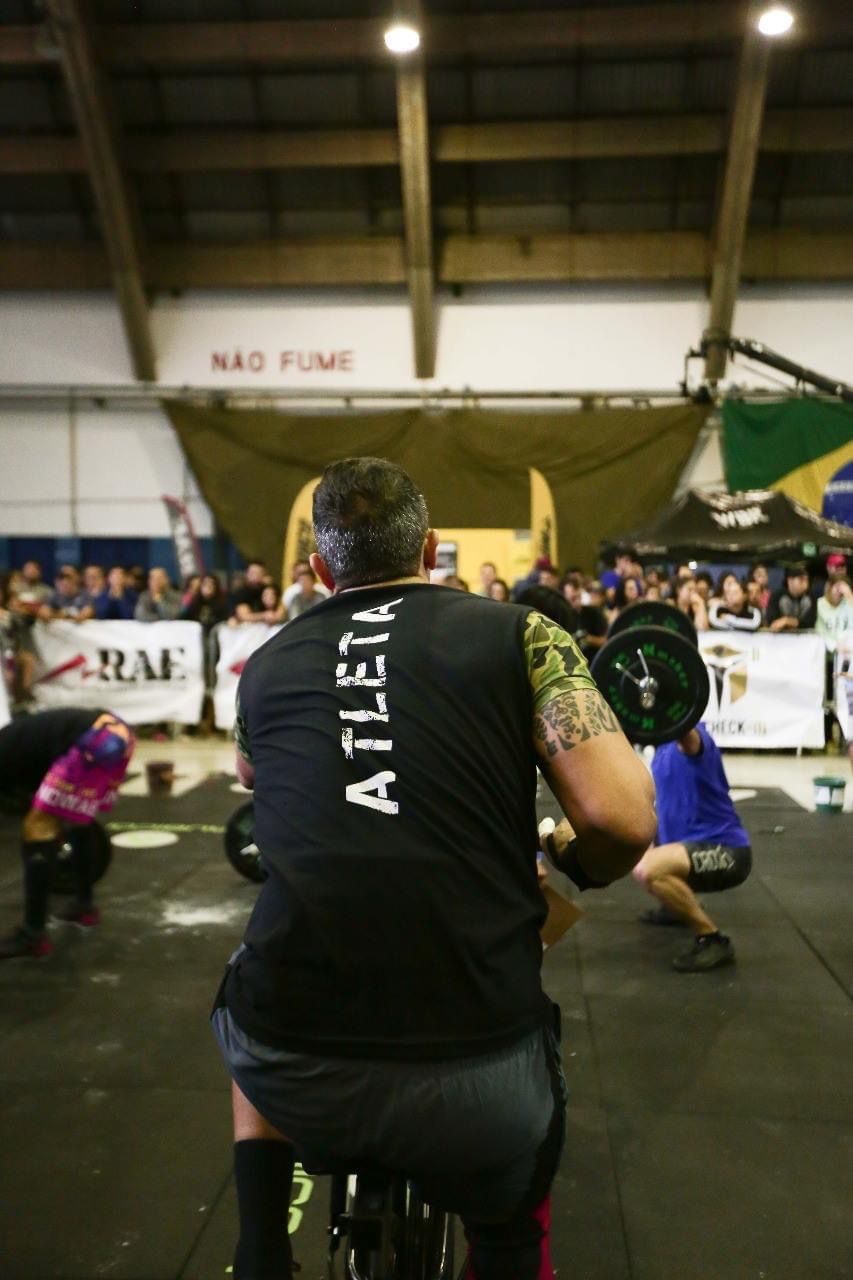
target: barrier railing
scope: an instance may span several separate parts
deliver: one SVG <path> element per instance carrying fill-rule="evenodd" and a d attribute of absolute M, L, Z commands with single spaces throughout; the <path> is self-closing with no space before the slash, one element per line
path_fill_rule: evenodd
<path fill-rule="evenodd" d="M 74 705 L 110 708 L 133 724 L 161 723 L 196 724 L 201 720 L 205 693 L 205 645 L 216 647 L 216 661 L 209 661 L 216 728 L 228 730 L 233 727 L 236 690 L 241 672 L 251 654 L 279 629 L 262 624 L 220 625 L 206 638 L 200 625 L 193 622 L 89 622 L 78 624 L 70 622 L 37 623 L 32 631 L 37 660 L 34 696 L 39 707 Z M 699 647 L 711 675 L 711 695 L 704 719 L 720 746 L 765 749 L 799 747 L 820 748 L 824 743 L 824 704 L 827 648 L 818 634 L 741 633 L 712 631 L 700 634 Z M 842 671 L 835 685 L 844 695 L 839 715 L 847 725 L 847 693 L 852 681 Z M 845 672 L 850 668 L 851 650 L 839 649 L 847 654 Z"/>

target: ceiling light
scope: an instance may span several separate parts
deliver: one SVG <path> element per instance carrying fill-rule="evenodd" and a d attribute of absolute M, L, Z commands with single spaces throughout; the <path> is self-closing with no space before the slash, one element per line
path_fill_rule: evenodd
<path fill-rule="evenodd" d="M 794 24 L 794 14 L 785 7 L 776 5 L 768 8 L 760 16 L 758 22 L 758 29 L 765 36 L 774 37 L 786 34 Z"/>
<path fill-rule="evenodd" d="M 387 48 L 394 54 L 407 54 L 412 52 L 420 46 L 420 36 L 418 31 L 408 24 L 396 23 L 387 29 L 384 34 L 384 40 Z"/>

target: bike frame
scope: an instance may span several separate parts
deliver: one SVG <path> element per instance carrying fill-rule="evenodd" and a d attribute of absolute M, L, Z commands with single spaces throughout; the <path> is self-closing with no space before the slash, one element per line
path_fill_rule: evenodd
<path fill-rule="evenodd" d="M 454 1280 L 454 1217 L 422 1201 L 411 1182 L 400 1176 L 377 1173 L 356 1175 L 333 1175 L 331 1184 L 328 1265 L 328 1280 Z M 337 1266 L 341 1249 L 342 1272 Z"/>

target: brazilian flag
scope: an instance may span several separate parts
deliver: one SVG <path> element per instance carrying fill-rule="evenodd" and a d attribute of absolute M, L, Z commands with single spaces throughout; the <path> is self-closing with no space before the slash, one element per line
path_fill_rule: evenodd
<path fill-rule="evenodd" d="M 803 398 L 770 403 L 745 403 L 734 400 L 724 402 L 723 409 L 725 473 L 729 490 L 733 492 L 750 489 L 777 489 L 800 501 L 826 518 L 853 526 L 853 405 Z"/>

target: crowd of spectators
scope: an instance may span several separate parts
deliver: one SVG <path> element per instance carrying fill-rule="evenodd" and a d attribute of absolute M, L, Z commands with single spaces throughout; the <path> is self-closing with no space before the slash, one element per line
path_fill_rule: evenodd
<path fill-rule="evenodd" d="M 252 561 L 226 585 L 218 574 L 193 575 L 178 588 L 163 567 L 114 566 L 59 564 L 52 585 L 44 580 L 41 564 L 33 558 L 17 570 L 0 575 L 0 647 L 3 657 L 3 673 L 14 700 L 26 700 L 32 687 L 35 653 L 32 631 L 35 621 L 133 620 L 143 622 L 190 620 L 200 623 L 208 639 L 210 658 L 215 662 L 213 647 L 214 629 L 222 622 L 234 627 L 247 623 L 282 624 L 296 617 L 328 596 L 328 590 L 318 581 L 306 560 L 293 564 L 290 583 L 284 592 L 261 561 Z"/>
<path fill-rule="evenodd" d="M 588 659 L 604 644 L 609 624 L 622 610 L 641 600 L 661 601 L 689 615 L 697 630 L 772 631 L 815 630 L 824 637 L 829 652 L 834 652 L 839 634 L 853 628 L 853 593 L 844 555 L 827 556 L 824 577 L 813 581 L 805 564 L 786 565 L 780 586 L 771 591 L 769 566 L 761 562 L 740 570 L 727 569 L 714 580 L 710 572 L 692 563 L 679 563 L 669 572 L 663 565 L 641 566 L 632 547 L 621 547 L 595 578 L 574 565 L 561 572 L 548 557 L 538 558 L 528 575 L 509 585 L 490 561 L 482 564 L 477 592 L 497 601 L 536 604 L 574 634 Z M 59 564 L 52 586 L 44 581 L 40 563 L 30 559 L 18 570 L 0 576 L 0 638 L 7 681 L 15 684 L 15 696 L 26 696 L 32 681 L 34 658 L 32 627 L 35 620 L 135 620 L 145 622 L 185 619 L 199 622 L 213 645 L 217 625 L 239 626 L 247 623 L 284 624 L 321 602 L 329 593 L 304 559 L 291 565 L 291 581 L 283 591 L 262 562 L 252 561 L 226 584 L 217 573 L 198 574 L 177 587 L 163 567 L 114 566 Z M 434 574 L 435 580 L 455 589 L 469 590 L 469 584 L 454 572 Z"/>
<path fill-rule="evenodd" d="M 613 563 L 594 578 L 575 565 L 562 572 L 545 556 L 536 561 L 530 573 L 509 587 L 489 561 L 481 565 L 479 594 L 501 601 L 532 603 L 534 598 L 549 603 L 552 617 L 561 617 L 589 654 L 602 645 L 609 625 L 623 610 L 640 601 L 659 601 L 685 612 L 698 631 L 721 630 L 786 632 L 813 629 L 823 636 L 830 651 L 835 649 L 838 635 L 853 628 L 853 594 L 845 557 L 837 553 L 827 556 L 824 578 L 813 581 L 806 564 L 785 565 L 780 586 L 771 592 L 769 567 L 761 562 L 740 570 L 726 569 L 715 577 L 691 562 L 678 564 L 671 573 L 663 566 L 641 566 L 632 548 L 619 548 Z M 443 584 L 467 591 L 469 585 L 452 572 L 444 577 Z M 540 595 L 543 590 L 561 598 L 569 611 L 558 609 L 553 598 Z"/>

